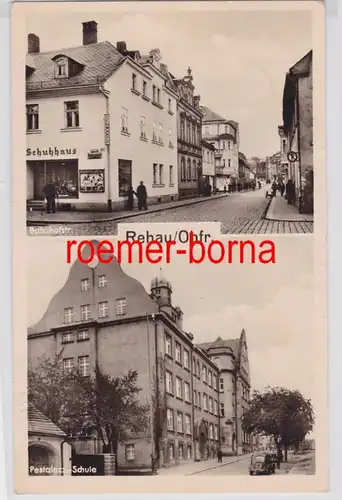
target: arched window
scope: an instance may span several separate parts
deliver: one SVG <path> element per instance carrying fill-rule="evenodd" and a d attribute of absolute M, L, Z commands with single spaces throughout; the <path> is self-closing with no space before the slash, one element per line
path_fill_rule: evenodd
<path fill-rule="evenodd" d="M 191 181 L 191 162 L 190 158 L 188 158 L 187 163 L 187 181 Z"/>
<path fill-rule="evenodd" d="M 196 160 L 193 160 L 193 165 L 192 180 L 195 181 L 197 180 L 197 173 Z"/>
<path fill-rule="evenodd" d="M 183 156 L 181 159 L 181 181 L 185 181 L 186 179 L 186 171 L 185 160 Z"/>

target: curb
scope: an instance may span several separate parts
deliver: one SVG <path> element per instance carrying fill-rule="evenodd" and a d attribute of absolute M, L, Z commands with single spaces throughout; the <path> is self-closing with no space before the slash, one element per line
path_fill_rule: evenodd
<path fill-rule="evenodd" d="M 214 466 L 194 472 L 190 473 L 185 475 L 188 476 L 199 474 L 203 472 L 219 468 L 244 460 L 248 457 L 249 459 L 250 455 L 250 454 L 246 455 L 245 455 L 238 458 L 229 462 L 224 463 Z"/>
<path fill-rule="evenodd" d="M 206 202 L 215 199 L 223 198 L 228 196 L 228 194 L 223 194 L 219 195 L 211 195 L 213 196 L 197 199 L 189 200 L 182 203 L 173 207 L 166 208 L 161 205 L 156 206 L 155 208 L 151 208 L 146 211 L 140 212 L 133 212 L 130 214 L 123 215 L 113 216 L 106 218 L 81 221 L 74 221 L 70 222 L 55 219 L 50 221 L 41 221 L 27 220 L 26 225 L 27 227 L 34 226 L 57 225 L 70 225 L 96 223 L 106 222 L 110 222 L 123 220 L 140 216 L 144 213 L 156 213 L 165 210 L 170 210 L 194 204 Z"/>
<path fill-rule="evenodd" d="M 271 198 L 269 204 L 268 204 L 264 213 L 263 219 L 272 222 L 287 222 L 289 223 L 293 222 L 293 223 L 297 222 L 302 223 L 309 222 L 313 223 L 315 221 L 308 221 L 304 219 L 292 220 L 279 219 L 277 218 L 271 217 L 267 217 L 268 212 L 270 209 L 273 199 L 274 198 Z"/>

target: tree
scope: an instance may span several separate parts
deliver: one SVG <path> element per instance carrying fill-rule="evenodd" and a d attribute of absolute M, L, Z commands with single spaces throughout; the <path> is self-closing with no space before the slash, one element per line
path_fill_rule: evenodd
<path fill-rule="evenodd" d="M 242 418 L 242 427 L 244 431 L 253 434 L 260 434 L 272 436 L 279 454 L 282 446 L 284 446 L 285 452 L 285 461 L 287 461 L 287 454 L 288 446 L 292 445 L 297 446 L 313 428 L 314 422 L 314 414 L 310 399 L 306 399 L 299 391 L 276 387 L 274 388 L 268 387 L 263 394 L 256 391 L 251 399 L 250 406 L 245 412 Z"/>

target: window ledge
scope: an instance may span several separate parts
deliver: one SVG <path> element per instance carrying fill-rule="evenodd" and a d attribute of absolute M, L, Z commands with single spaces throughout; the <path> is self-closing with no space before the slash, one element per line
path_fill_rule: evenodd
<path fill-rule="evenodd" d="M 121 135 L 128 137 L 132 136 L 131 135 L 130 133 L 125 131 L 121 130 Z"/>
<path fill-rule="evenodd" d="M 142 97 L 142 99 L 146 100 L 148 102 L 151 100 L 148 96 L 144 95 L 140 96 Z"/>
<path fill-rule="evenodd" d="M 182 401 L 183 401 L 183 398 L 180 396 L 176 396 L 176 399 Z"/>
<path fill-rule="evenodd" d="M 74 340 L 69 340 L 65 341 L 62 341 L 61 344 L 65 345 L 66 344 L 70 344 L 74 343 Z"/>
<path fill-rule="evenodd" d="M 140 140 L 146 142 L 148 142 L 148 139 L 146 137 L 142 136 L 140 136 Z"/>
<path fill-rule="evenodd" d="M 173 187 L 176 185 L 173 183 L 168 185 L 170 186 L 168 187 Z M 187 368 L 186 368 L 185 369 L 189 371 L 191 370 Z"/>
<path fill-rule="evenodd" d="M 83 339 L 77 339 L 78 344 L 80 342 L 85 342 L 90 340 L 90 338 L 87 338 Z"/>
<path fill-rule="evenodd" d="M 63 128 L 59 130 L 62 132 L 73 132 L 82 131 L 82 128 L 80 127 L 66 127 L 68 128 Z"/>
<path fill-rule="evenodd" d="M 27 129 L 26 134 L 31 135 L 37 134 L 41 134 L 43 132 L 39 129 L 33 129 L 31 130 L 32 129 L 28 130 Z"/>
<path fill-rule="evenodd" d="M 138 90 L 131 88 L 131 92 L 139 96 L 141 95 L 141 91 L 140 93 Z"/>
<path fill-rule="evenodd" d="M 152 143 L 159 146 L 164 146 L 164 143 L 159 141 L 153 140 L 152 139 Z"/>
<path fill-rule="evenodd" d="M 172 149 L 174 149 L 174 145 L 173 144 L 169 144 L 169 148 Z"/>
<path fill-rule="evenodd" d="M 153 189 L 154 188 L 158 188 L 165 187 L 165 184 L 152 184 Z M 176 362 L 180 367 L 181 365 L 181 364 L 177 362 Z"/>
<path fill-rule="evenodd" d="M 172 110 L 168 110 L 168 112 L 170 115 L 174 115 L 174 112 Z"/>
<path fill-rule="evenodd" d="M 164 107 L 160 104 L 157 102 L 152 100 L 152 104 L 160 109 L 164 109 Z"/>

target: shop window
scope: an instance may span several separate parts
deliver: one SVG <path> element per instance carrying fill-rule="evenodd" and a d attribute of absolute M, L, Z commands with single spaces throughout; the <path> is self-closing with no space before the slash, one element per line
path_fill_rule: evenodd
<path fill-rule="evenodd" d="M 119 197 L 123 197 L 127 196 L 128 189 L 132 186 L 132 161 L 130 160 L 119 159 L 118 162 L 118 173 L 119 193 Z"/>
<path fill-rule="evenodd" d="M 78 366 L 79 374 L 84 377 L 89 376 L 90 371 L 90 367 L 89 356 L 80 356 L 78 359 Z"/>
<path fill-rule="evenodd" d="M 65 105 L 66 127 L 67 128 L 77 128 L 80 126 L 79 111 L 79 101 L 69 101 L 64 103 Z"/>
<path fill-rule="evenodd" d="M 127 305 L 126 298 L 116 299 L 116 315 L 118 316 L 122 316 L 126 314 Z"/>
<path fill-rule="evenodd" d="M 133 444 L 126 444 L 125 447 L 125 457 L 127 461 L 134 461 L 135 459 L 135 445 Z"/>
<path fill-rule="evenodd" d="M 32 131 L 39 130 L 39 105 L 35 104 L 33 105 L 26 105 L 26 127 L 27 131 Z"/>

